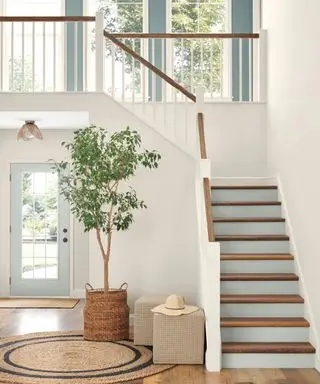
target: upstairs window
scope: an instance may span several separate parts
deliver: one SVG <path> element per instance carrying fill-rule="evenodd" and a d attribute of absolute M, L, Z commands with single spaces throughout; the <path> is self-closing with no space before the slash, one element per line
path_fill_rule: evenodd
<path fill-rule="evenodd" d="M 223 97 L 224 91 L 224 79 L 228 77 L 227 69 L 229 65 L 227 51 L 230 47 L 227 47 L 228 42 L 221 39 L 175 38 L 171 50 L 172 54 L 171 61 L 168 66 L 170 68 L 175 79 L 177 81 L 192 92 L 196 86 L 204 86 L 206 95 L 212 97 Z M 171 0 L 171 32 L 178 33 L 222 33 L 228 31 L 228 0 Z"/>
<path fill-rule="evenodd" d="M 178 33 L 186 32 L 187 33 L 213 33 L 226 32 L 227 28 L 227 7 L 226 0 L 172 0 L 171 11 L 171 31 Z"/>
<path fill-rule="evenodd" d="M 143 8 L 144 4 L 143 0 L 96 0 L 96 11 L 102 12 L 104 15 L 106 28 L 108 32 L 143 32 L 143 18 L 144 10 Z"/>

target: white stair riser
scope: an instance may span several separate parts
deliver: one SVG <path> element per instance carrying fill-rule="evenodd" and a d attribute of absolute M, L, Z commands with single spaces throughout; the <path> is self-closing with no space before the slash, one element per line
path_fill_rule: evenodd
<path fill-rule="evenodd" d="M 315 354 L 296 354 L 292 353 L 288 354 L 262 354 L 228 353 L 222 353 L 222 367 L 225 368 L 293 368 L 314 368 L 315 360 Z"/>
<path fill-rule="evenodd" d="M 275 240 L 277 241 L 220 241 L 221 253 L 290 253 L 289 241 L 283 240 L 285 241 L 281 241 Z"/>
<path fill-rule="evenodd" d="M 276 190 L 261 189 L 253 190 L 249 189 L 245 190 L 232 190 L 221 189 L 217 190 L 211 190 L 212 201 L 270 201 L 278 201 L 278 191 Z"/>
<path fill-rule="evenodd" d="M 221 294 L 299 294 L 299 285 L 298 281 L 236 281 L 222 281 L 220 286 Z"/>
<path fill-rule="evenodd" d="M 257 222 L 259 223 L 254 222 L 232 223 L 222 223 L 214 222 L 214 230 L 216 235 L 256 235 L 263 234 L 268 235 L 277 234 L 282 235 L 286 233 L 285 224 L 284 222 Z"/>
<path fill-rule="evenodd" d="M 291 260 L 283 260 L 275 261 L 271 260 L 255 261 L 244 260 L 242 261 L 221 261 L 220 266 L 221 264 L 221 273 L 294 273 L 294 262 Z"/>
<path fill-rule="evenodd" d="M 224 206 L 218 205 L 216 206 L 212 206 L 213 217 L 230 217 L 228 218 L 237 217 L 281 217 L 281 205 L 267 205 L 261 206 L 257 205 L 243 206 Z"/>
<path fill-rule="evenodd" d="M 221 337 L 223 342 L 309 342 L 309 328 L 303 327 L 235 327 L 229 328 L 221 328 Z"/>
<path fill-rule="evenodd" d="M 226 304 L 222 303 L 220 307 L 221 313 L 221 317 L 304 317 L 304 307 L 303 303 L 259 303 L 254 304 L 250 303 L 237 304 L 231 303 Z"/>

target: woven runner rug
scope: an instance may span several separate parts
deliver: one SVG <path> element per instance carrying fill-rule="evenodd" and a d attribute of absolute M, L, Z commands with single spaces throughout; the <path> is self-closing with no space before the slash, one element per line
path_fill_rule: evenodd
<path fill-rule="evenodd" d="M 171 365 L 153 365 L 151 349 L 141 346 L 136 346 L 130 341 L 108 342 L 99 342 L 85 341 L 81 331 L 36 333 L 17 337 L 5 338 L 0 340 L 0 383 L 21 384 L 102 384 L 125 382 L 142 378 L 159 373 L 174 366 Z"/>
<path fill-rule="evenodd" d="M 71 309 L 75 307 L 79 301 L 79 299 L 64 299 L 46 298 L 42 299 L 34 298 L 36 299 L 24 298 L 0 298 L 0 309 L 3 308 L 44 308 Z"/>

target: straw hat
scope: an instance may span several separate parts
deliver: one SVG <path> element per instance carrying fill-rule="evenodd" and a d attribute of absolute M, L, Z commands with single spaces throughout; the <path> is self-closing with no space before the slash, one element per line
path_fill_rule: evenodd
<path fill-rule="evenodd" d="M 173 294 L 169 296 L 168 296 L 166 300 L 165 304 L 162 304 L 150 310 L 153 312 L 160 313 L 161 313 L 165 315 L 172 316 L 176 316 L 189 314 L 198 310 L 199 308 L 195 306 L 185 305 L 184 297 Z"/>

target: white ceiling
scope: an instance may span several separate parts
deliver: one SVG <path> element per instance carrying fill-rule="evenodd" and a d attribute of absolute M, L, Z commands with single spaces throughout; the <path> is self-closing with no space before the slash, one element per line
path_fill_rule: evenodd
<path fill-rule="evenodd" d="M 59 111 L 55 112 L 33 111 L 13 111 L 11 112 L 0 112 L 0 129 L 18 129 L 23 125 L 25 120 L 35 120 L 40 129 L 70 129 L 83 128 L 89 124 L 89 112 L 75 112 L 71 111 L 63 112 Z"/>

